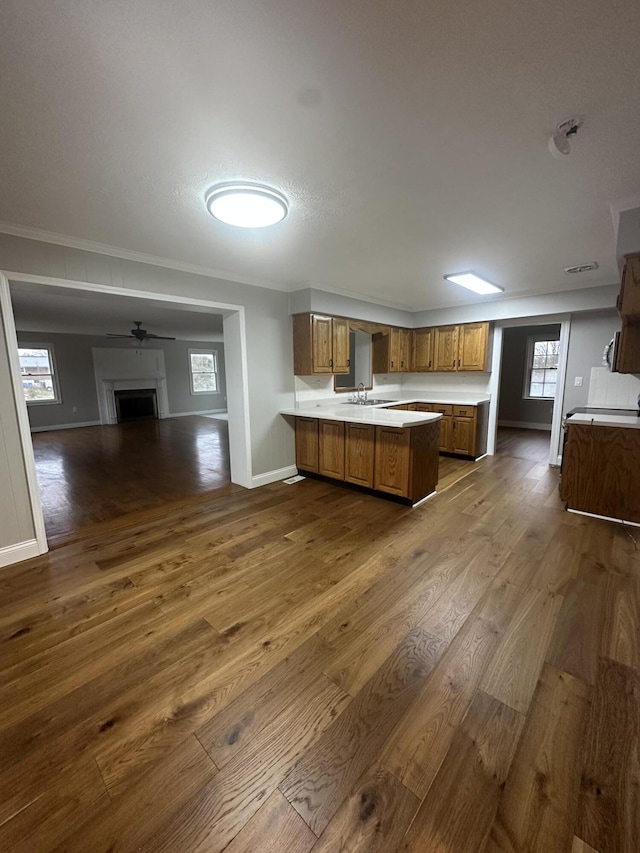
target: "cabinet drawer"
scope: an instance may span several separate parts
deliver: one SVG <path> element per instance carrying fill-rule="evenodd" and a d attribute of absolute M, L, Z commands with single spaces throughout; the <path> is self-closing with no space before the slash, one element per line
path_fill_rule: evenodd
<path fill-rule="evenodd" d="M 432 404 L 431 412 L 439 413 L 445 416 L 453 416 L 453 405 L 448 405 Z"/>
<path fill-rule="evenodd" d="M 460 417 L 471 418 L 475 417 L 476 410 L 476 406 L 453 406 L 453 417 Z"/>
<path fill-rule="evenodd" d="M 434 408 L 432 404 L 424 403 L 417 403 L 416 406 L 417 411 L 422 412 L 433 412 Z"/>

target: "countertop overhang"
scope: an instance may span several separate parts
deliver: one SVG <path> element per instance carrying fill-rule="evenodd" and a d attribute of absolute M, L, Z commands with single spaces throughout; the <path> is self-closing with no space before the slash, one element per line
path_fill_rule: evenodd
<path fill-rule="evenodd" d="M 365 406 L 356 404 L 340 403 L 331 405 L 317 403 L 279 410 L 281 415 L 312 418 L 401 428 L 415 426 L 439 420 L 442 416 L 438 413 L 426 413 L 413 411 L 391 410 L 384 408 L 390 404 L 381 404 L 377 406 Z"/>
<path fill-rule="evenodd" d="M 617 427 L 636 429 L 640 429 L 640 417 L 631 413 L 627 415 L 599 414 L 592 413 L 577 413 L 572 415 L 567 421 L 567 426 L 577 425 Z"/>

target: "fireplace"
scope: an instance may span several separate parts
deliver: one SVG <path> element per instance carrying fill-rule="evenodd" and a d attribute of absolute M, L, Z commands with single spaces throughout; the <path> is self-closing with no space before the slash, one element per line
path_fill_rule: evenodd
<path fill-rule="evenodd" d="M 141 420 L 158 419 L 158 411 L 156 389 L 150 388 L 146 389 L 114 390 L 117 419 L 118 423 Z"/>

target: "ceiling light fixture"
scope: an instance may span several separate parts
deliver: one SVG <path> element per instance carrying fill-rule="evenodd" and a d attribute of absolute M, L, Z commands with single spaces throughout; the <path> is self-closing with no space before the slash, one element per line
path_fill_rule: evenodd
<path fill-rule="evenodd" d="M 564 268 L 565 273 L 574 274 L 581 273 L 598 269 L 598 263 L 594 261 L 595 262 L 588 262 Z"/>
<path fill-rule="evenodd" d="M 483 295 L 504 292 L 504 289 L 492 283 L 472 272 L 464 272 L 462 273 L 452 274 L 443 276 L 445 279 L 468 289 L 478 294 Z"/>
<path fill-rule="evenodd" d="M 247 228 L 259 228 L 273 225 L 281 221 L 287 216 L 289 208 L 287 199 L 276 190 L 259 184 L 241 183 L 228 183 L 215 186 L 206 193 L 205 201 L 209 213 L 215 218 L 229 225 Z"/>
<path fill-rule="evenodd" d="M 559 123 L 553 133 L 549 138 L 548 145 L 550 152 L 553 156 L 559 159 L 570 154 L 571 150 L 570 139 L 575 136 L 584 122 L 583 117 L 571 117 Z"/>

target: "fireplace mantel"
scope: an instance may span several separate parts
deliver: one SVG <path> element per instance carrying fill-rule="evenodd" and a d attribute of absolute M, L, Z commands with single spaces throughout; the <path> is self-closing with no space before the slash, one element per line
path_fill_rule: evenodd
<path fill-rule="evenodd" d="M 144 350 L 138 349 L 134 350 L 115 348 L 93 348 L 93 355 L 100 419 L 103 425 L 117 423 L 117 414 L 114 391 L 123 390 L 156 389 L 159 419 L 167 418 L 169 413 L 164 355 L 164 351 L 157 349 Z"/>

